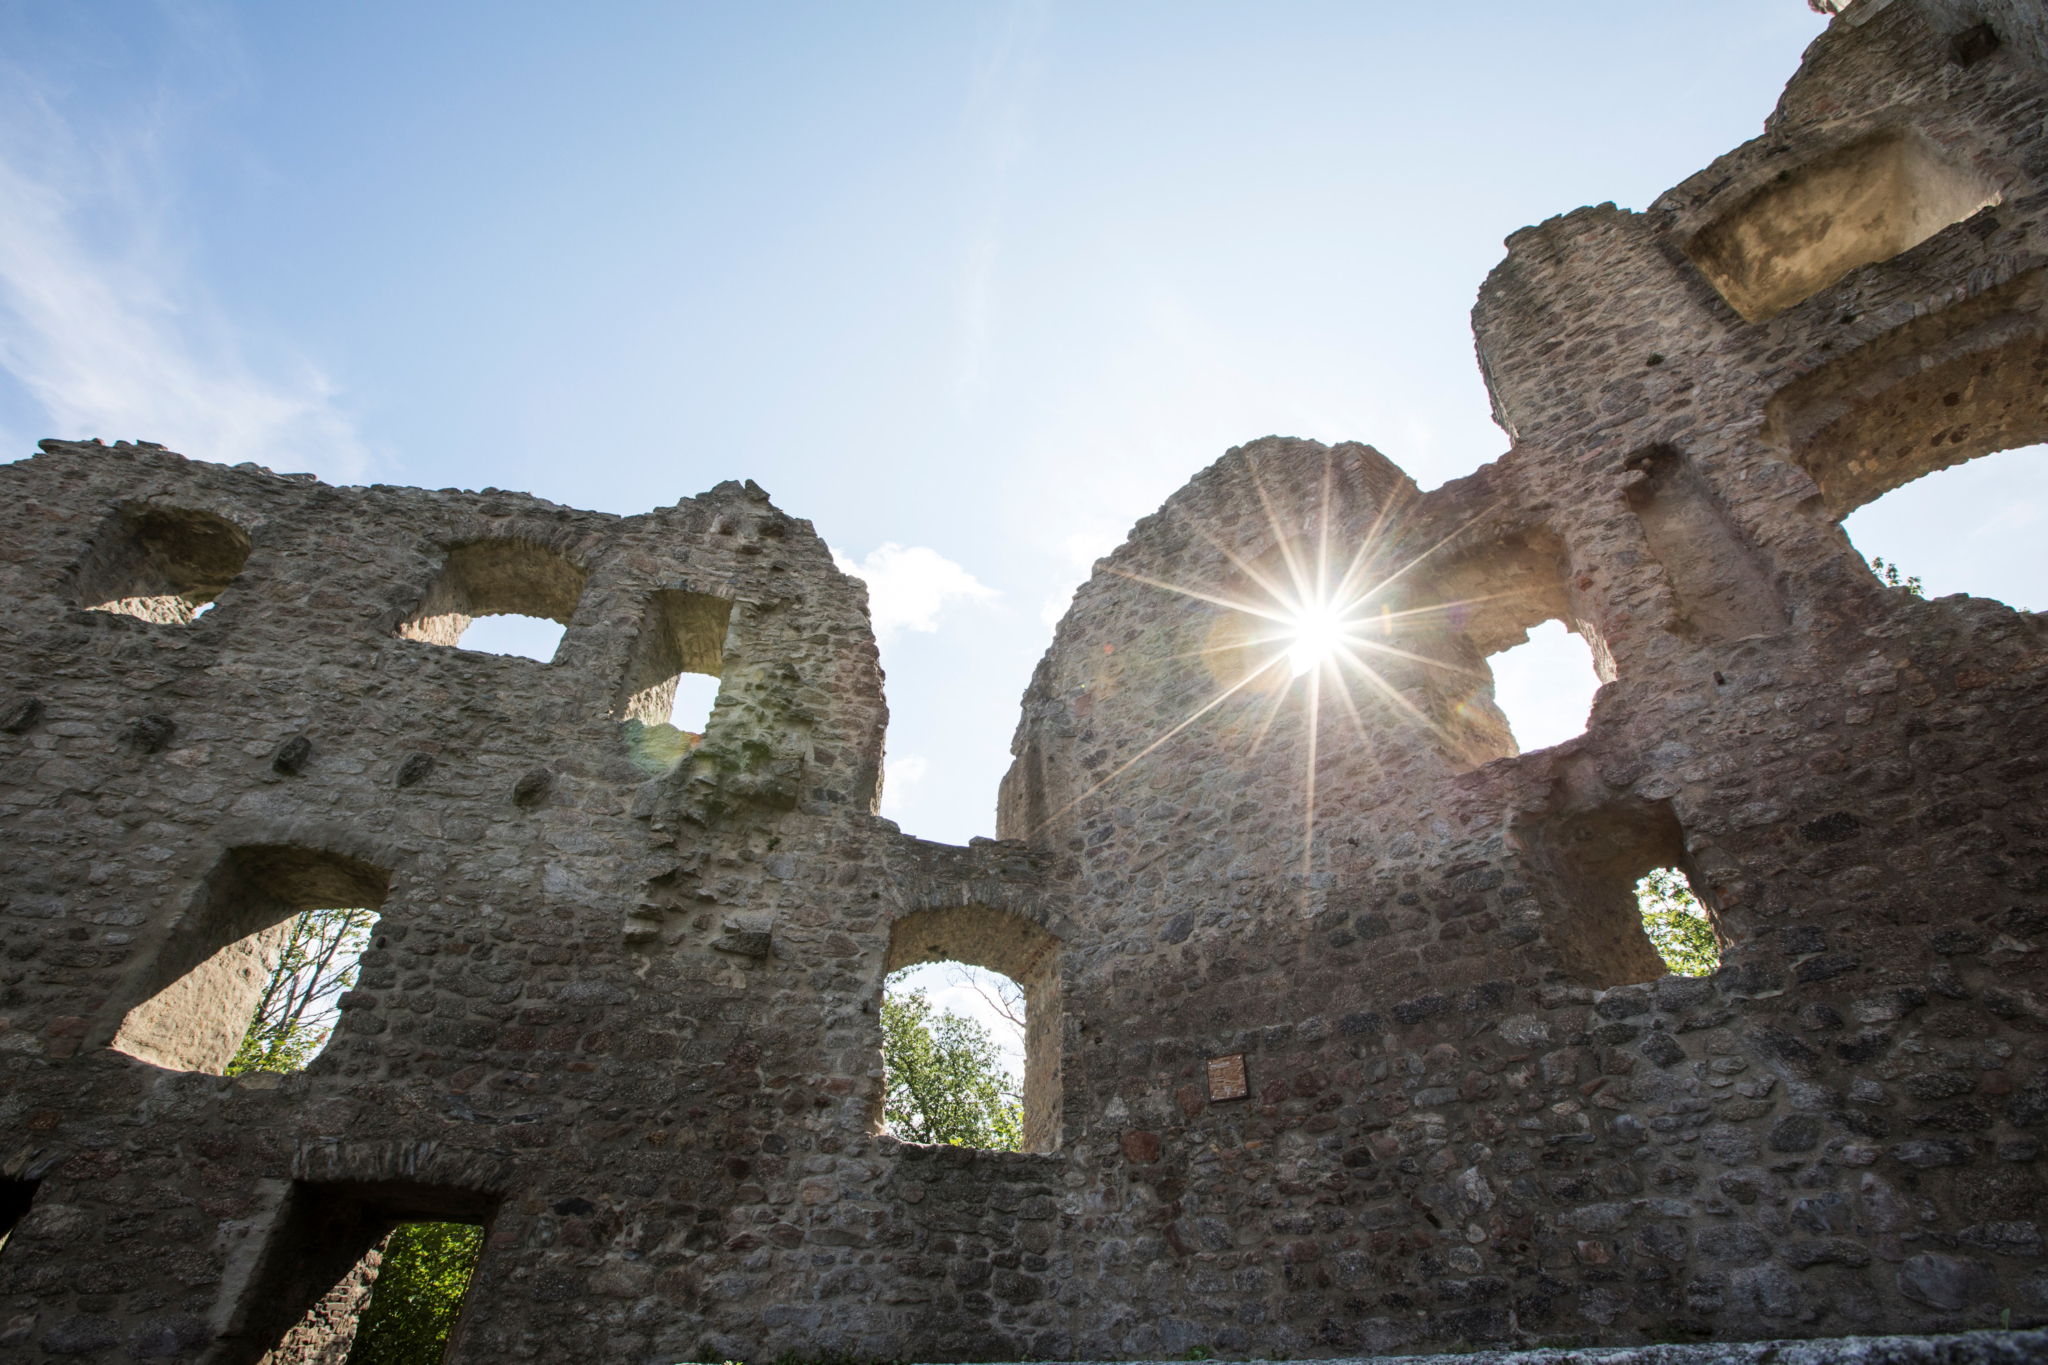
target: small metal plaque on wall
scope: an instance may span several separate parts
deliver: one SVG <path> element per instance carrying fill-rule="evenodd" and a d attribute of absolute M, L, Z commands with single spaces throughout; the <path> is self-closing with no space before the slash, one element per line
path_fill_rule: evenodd
<path fill-rule="evenodd" d="M 1242 1053 L 1208 1059 L 1207 1067 L 1209 1098 L 1212 1102 L 1242 1099 L 1248 1095 L 1245 1061 Z"/>

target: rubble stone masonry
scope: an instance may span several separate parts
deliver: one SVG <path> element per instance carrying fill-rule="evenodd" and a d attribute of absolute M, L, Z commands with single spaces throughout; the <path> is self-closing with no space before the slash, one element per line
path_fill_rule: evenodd
<path fill-rule="evenodd" d="M 1637 213 L 1602 204 L 1515 233 L 1473 311 L 1479 356 L 1509 453 L 1428 494 L 1371 447 L 1268 438 L 1226 453 L 1096 567 L 1029 685 L 994 839 L 955 849 L 908 838 L 876 813 L 886 711 L 864 596 L 810 527 L 741 482 L 632 518 L 581 512 L 510 492 L 341 487 L 135 444 L 55 441 L 0 475 L 0 1144 L 0 1356 L 81 1360 L 339 1361 L 396 1220 L 462 1218 L 489 1228 L 451 1362 L 1220 1356 L 1331 1356 L 1498 1346 L 1923 1332 L 2048 1322 L 2048 978 L 2048 660 L 2040 617 L 1967 596 L 1925 601 L 1876 580 L 1838 527 L 1854 508 L 1927 472 L 2048 436 L 2048 23 L 2033 0 L 1860 0 L 1814 43 L 1762 134 Z M 1005 971 L 1027 990 L 1027 1154 L 916 1147 L 880 1135 L 880 985 L 887 970 L 947 958 Z M 284 921 L 314 906 L 374 906 L 381 916 L 332 1040 L 304 1074 L 222 1077 Z M 1588 640 L 1604 680 L 1584 737 L 1518 755 L 1485 662 L 1553 618 Z M 1243 605 L 1325 558 L 1374 590 L 1362 668 L 1290 681 Z M 1639 926 L 1630 886 L 1661 865 L 1685 871 L 1725 945 L 1712 978 L 1667 976 Z M 455 648 L 470 618 L 510 611 L 567 625 L 551 663 Z M 722 679 L 700 746 L 658 726 L 684 670 Z"/>

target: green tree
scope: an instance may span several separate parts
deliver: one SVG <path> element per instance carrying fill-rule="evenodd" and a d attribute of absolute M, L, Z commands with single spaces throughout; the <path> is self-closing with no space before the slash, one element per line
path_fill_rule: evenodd
<path fill-rule="evenodd" d="M 884 1122 L 889 1131 L 904 1140 L 999 1150 L 1019 1150 L 1022 1137 L 1022 1102 L 988 1028 L 945 1010 L 936 1013 L 921 989 L 900 995 L 885 993 L 882 1008 L 885 1091 Z"/>
<path fill-rule="evenodd" d="M 335 998 L 356 984 L 361 956 L 377 913 L 367 909 L 314 909 L 301 912 L 292 920 L 276 966 L 269 978 L 249 1028 L 226 1072 L 229 1076 L 258 1071 L 280 1073 L 302 1070 L 332 1032 Z"/>
<path fill-rule="evenodd" d="M 360 1319 L 347 1365 L 440 1365 L 481 1250 L 484 1230 L 481 1226 L 453 1223 L 408 1223 L 399 1225 L 386 1243 L 369 1304 Z"/>
<path fill-rule="evenodd" d="M 1713 928 L 1683 874 L 1674 868 L 1659 868 L 1638 881 L 1635 890 L 1646 933 L 1672 973 L 1683 976 L 1709 976 L 1719 968 L 1720 945 Z"/>

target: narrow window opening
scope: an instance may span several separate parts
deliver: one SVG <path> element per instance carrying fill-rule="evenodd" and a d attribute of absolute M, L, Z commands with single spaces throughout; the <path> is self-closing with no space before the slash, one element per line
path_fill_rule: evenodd
<path fill-rule="evenodd" d="M 400 1182 L 296 1183 L 268 1239 L 248 1294 L 235 1313 L 228 1335 L 243 1345 L 235 1359 L 347 1361 L 349 1365 L 430 1365 L 443 1359 L 461 1333 L 461 1316 L 498 1202 L 493 1194 Z"/>
<path fill-rule="evenodd" d="M 555 551 L 526 541 L 507 539 L 464 543 L 451 548 L 440 573 L 414 613 L 397 630 L 401 637 L 444 646 L 468 648 L 553 661 L 565 628 L 574 616 L 588 577 L 587 572 Z M 477 618 L 515 618 L 503 625 L 487 625 L 480 633 L 471 629 Z"/>
<path fill-rule="evenodd" d="M 1487 660 L 1494 678 L 1493 701 L 1508 722 L 1517 752 L 1528 752 L 1556 745 L 1585 732 L 1595 694 L 1602 683 L 1590 646 L 1560 620 L 1550 620 L 1529 629 L 1526 642 L 1495 654 Z"/>
<path fill-rule="evenodd" d="M 1870 559 L 1879 581 L 1931 598 L 1961 593 L 1998 600 L 2023 611 L 2048 608 L 2042 585 L 2048 582 L 2048 445 L 2003 452 L 1923 476 L 1864 505 L 1840 523 L 1861 556 Z"/>
<path fill-rule="evenodd" d="M 1690 977 L 1710 976 L 1719 968 L 1721 945 L 1711 922 L 1682 871 L 1674 867 L 1654 868 L 1636 883 L 1634 890 L 1646 935 L 1671 974 Z"/>
<path fill-rule="evenodd" d="M 707 730 L 719 690 L 733 600 L 714 595 L 674 589 L 651 592 L 644 605 L 622 685 L 616 716 L 628 724 L 628 742 L 636 760 L 651 768 L 664 767 L 692 751 Z"/>
<path fill-rule="evenodd" d="M 9 1178 L 0 1180 L 0 1255 L 4 1255 L 13 1232 L 28 1214 L 40 1183 L 38 1180 Z"/>
<path fill-rule="evenodd" d="M 222 1075 L 303 1070 L 322 1049 L 336 1027 L 341 994 L 352 987 L 388 882 L 388 873 L 344 856 L 286 846 L 261 846 L 235 850 L 218 863 L 132 989 L 139 999 L 121 1018 L 108 1043 L 121 1052 L 166 1069 Z"/>
<path fill-rule="evenodd" d="M 884 1044 L 885 1089 L 873 1096 L 873 1123 L 910 1140 L 1001 1146 L 1033 1153 L 1058 1150 L 1064 1113 L 1059 940 L 1036 921 L 1017 914 L 971 905 L 920 911 L 894 921 L 878 1008 Z"/>
<path fill-rule="evenodd" d="M 1890 259 L 2002 199 L 2000 188 L 1979 171 L 1954 159 L 1918 129 L 1899 127 L 1883 130 L 1778 176 L 1693 237 L 1686 252 L 1736 311 L 1748 322 L 1762 322 L 1808 299 L 1852 271 Z"/>
<path fill-rule="evenodd" d="M 118 510 L 102 526 L 74 573 L 76 601 L 85 608 L 124 615 L 157 624 L 187 625 L 195 621 L 242 570 L 253 548 L 249 533 L 222 516 L 190 509 L 131 506 Z"/>
<path fill-rule="evenodd" d="M 904 1141 L 1020 1151 L 1023 1135 L 1022 1075 L 1028 1010 L 1021 986 L 1005 976 L 957 962 L 922 964 L 897 971 L 885 980 L 883 1002 L 884 1130 Z"/>
<path fill-rule="evenodd" d="M 1570 981 L 1602 989 L 1654 980 L 1673 971 L 1693 976 L 1710 953 L 1717 964 L 1721 940 L 1713 898 L 1694 889 L 1704 884 L 1694 873 L 1682 830 L 1669 803 L 1623 799 L 1554 810 L 1523 827 L 1545 921 L 1545 935 L 1558 967 Z"/>

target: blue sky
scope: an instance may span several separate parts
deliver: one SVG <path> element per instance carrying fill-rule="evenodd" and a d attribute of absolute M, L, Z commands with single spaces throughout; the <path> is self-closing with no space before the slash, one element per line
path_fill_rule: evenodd
<path fill-rule="evenodd" d="M 1501 453 L 1472 356 L 1466 312 L 1506 233 L 1587 202 L 1638 206 L 1759 129 L 1820 20 L 1796 0 L 1718 0 L 1712 6 L 1093 3 L 886 5 L 148 4 L 0 5 L 0 449 L 26 455 L 41 436 L 157 439 L 194 457 L 312 471 L 334 481 L 516 489 L 622 514 L 752 476 L 872 581 L 892 709 L 888 812 L 913 833 L 954 842 L 989 832 L 1019 696 L 1072 588 L 1133 523 L 1230 445 L 1270 433 L 1372 442 L 1429 488 Z M 1938 516 L 1901 516 L 1882 552 L 1946 590 L 1996 591 L 2011 567 L 1977 565 L 1987 492 L 1974 489 Z M 1499 661 L 1525 746 L 1576 730 L 1590 682 L 1568 636 L 1550 646 L 1579 677 L 1562 690 L 1526 659 Z M 2005 532 L 2047 529 L 2030 465 L 1986 478 Z"/>

